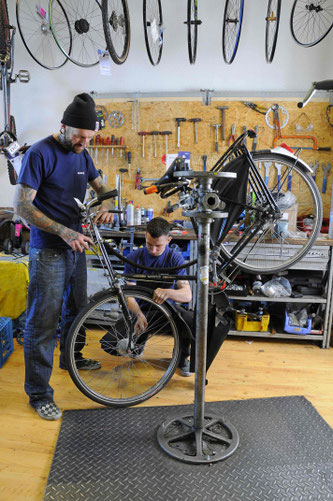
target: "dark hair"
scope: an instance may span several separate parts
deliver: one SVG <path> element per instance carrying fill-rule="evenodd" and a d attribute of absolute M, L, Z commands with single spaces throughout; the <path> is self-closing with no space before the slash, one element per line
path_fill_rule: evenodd
<path fill-rule="evenodd" d="M 146 230 L 150 235 L 153 238 L 157 238 L 163 235 L 169 236 L 170 230 L 171 228 L 169 222 L 164 219 L 165 218 L 160 217 L 156 217 L 154 218 L 148 222 Z"/>

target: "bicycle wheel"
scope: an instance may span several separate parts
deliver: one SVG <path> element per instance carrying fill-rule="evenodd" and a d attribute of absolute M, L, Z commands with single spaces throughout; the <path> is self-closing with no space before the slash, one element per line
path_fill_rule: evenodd
<path fill-rule="evenodd" d="M 105 39 L 108 51 L 113 61 L 119 65 L 124 63 L 128 56 L 130 44 L 130 21 L 127 0 L 102 0 L 102 16 Z"/>
<path fill-rule="evenodd" d="M 1 61 L 7 56 L 8 50 L 8 44 L 10 37 L 9 21 L 8 16 L 8 11 L 7 4 L 6 0 L 0 0 L 0 53 Z"/>
<path fill-rule="evenodd" d="M 281 0 L 268 0 L 268 4 L 266 18 L 266 27 L 265 44 L 265 48 L 266 62 L 271 63 L 274 57 L 277 42 L 279 26 L 281 5 Z"/>
<path fill-rule="evenodd" d="M 187 26 L 187 30 L 188 50 L 190 63 L 193 64 L 195 63 L 197 52 L 197 47 L 198 27 L 202 22 L 198 18 L 198 0 L 188 0 L 187 5 L 187 20 L 186 22 Z"/>
<path fill-rule="evenodd" d="M 55 41 L 50 28 L 48 17 L 48 7 L 47 9 L 48 0 L 44 0 L 44 9 L 41 2 L 31 5 L 30 0 L 17 0 L 16 5 L 16 14 L 17 24 L 23 44 L 30 55 L 38 64 L 45 68 L 50 70 L 62 67 L 66 63 L 68 59 L 59 49 Z M 61 3 L 57 0 L 55 0 L 58 4 L 58 10 L 59 18 L 55 23 L 59 24 L 66 34 L 64 37 L 68 42 L 66 49 L 70 54 L 71 48 L 71 33 L 68 19 Z"/>
<path fill-rule="evenodd" d="M 258 151 L 252 154 L 253 159 L 281 212 L 280 217 L 269 219 L 265 213 L 265 207 L 266 203 L 262 191 L 258 189 L 252 170 L 249 175 L 246 206 L 236 223 L 229 232 L 221 244 L 220 252 L 223 257 L 228 259 L 233 256 L 237 244 L 241 243 L 242 237 L 253 228 L 261 226 L 259 231 L 234 260 L 234 263 L 244 270 L 255 274 L 274 273 L 287 269 L 301 259 L 312 247 L 320 230 L 322 219 L 322 205 L 320 193 L 314 181 L 299 164 L 294 166 L 294 160 L 288 156 L 275 153 Z M 311 215 L 311 227 L 306 228 L 304 219 Z"/>
<path fill-rule="evenodd" d="M 290 25 L 292 36 L 297 43 L 305 47 L 310 47 L 315 45 L 322 41 L 331 30 L 333 26 L 333 0 L 295 0 L 291 12 Z"/>
<path fill-rule="evenodd" d="M 226 3 L 224 13 L 223 27 L 222 44 L 223 53 L 224 61 L 228 64 L 232 63 L 236 55 L 239 43 L 242 25 L 243 17 L 244 0 L 226 0 Z"/>
<path fill-rule="evenodd" d="M 167 305 L 158 305 L 152 299 L 149 291 L 138 287 L 123 287 L 124 299 L 134 298 L 140 306 L 148 321 L 148 327 L 136 338 L 129 353 L 125 352 L 128 345 L 128 327 L 125 322 L 119 295 L 115 289 L 95 296 L 90 304 L 81 312 L 72 325 L 66 346 L 66 357 L 69 362 L 69 371 L 72 379 L 81 392 L 91 399 L 101 404 L 109 406 L 128 406 L 138 404 L 150 398 L 162 389 L 170 379 L 178 366 L 180 347 L 178 330 Z M 76 369 L 75 360 L 77 350 L 81 352 L 84 358 L 91 358 L 101 362 L 101 369 L 93 371 L 80 371 Z M 133 326 L 136 319 L 130 319 Z"/>
<path fill-rule="evenodd" d="M 59 48 L 66 57 L 75 64 L 82 67 L 91 67 L 99 63 L 98 49 L 105 49 L 105 41 L 103 35 L 101 13 L 101 8 L 98 0 L 60 0 L 49 0 L 49 17 L 50 27 L 54 38 Z M 66 11 L 67 22 L 64 21 L 63 11 Z M 70 30 L 68 31 L 67 23 L 69 24 Z"/>
<path fill-rule="evenodd" d="M 152 65 L 156 65 L 159 64 L 161 58 L 163 46 L 163 33 L 162 26 L 163 22 L 161 2 L 160 0 L 143 0 L 143 21 L 145 41 L 148 56 Z"/>

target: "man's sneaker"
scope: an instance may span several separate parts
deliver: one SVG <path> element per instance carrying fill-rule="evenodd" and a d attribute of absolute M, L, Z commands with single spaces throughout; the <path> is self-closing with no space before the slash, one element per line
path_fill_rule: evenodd
<path fill-rule="evenodd" d="M 188 377 L 192 375 L 194 373 L 190 372 L 190 362 L 189 358 L 187 358 L 185 359 L 180 361 L 178 368 L 179 370 L 179 374 L 184 377 Z"/>
<path fill-rule="evenodd" d="M 51 402 L 47 402 L 41 403 L 35 406 L 34 407 L 40 417 L 46 420 L 57 420 L 61 418 L 62 414 L 61 410 L 58 407 L 53 401 L 49 401 Z"/>
<path fill-rule="evenodd" d="M 93 370 L 97 370 L 101 368 L 101 362 L 91 359 L 85 359 L 83 358 L 76 361 L 76 366 L 78 370 L 86 370 L 88 371 Z"/>

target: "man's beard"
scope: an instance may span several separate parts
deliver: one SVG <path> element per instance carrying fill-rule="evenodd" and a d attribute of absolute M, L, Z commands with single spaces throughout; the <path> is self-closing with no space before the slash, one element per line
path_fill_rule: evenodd
<path fill-rule="evenodd" d="M 59 141 L 62 145 L 64 147 L 70 151 L 74 153 L 76 153 L 74 145 L 72 143 L 68 137 L 66 137 L 66 133 L 60 133 L 58 137 L 59 137 Z"/>

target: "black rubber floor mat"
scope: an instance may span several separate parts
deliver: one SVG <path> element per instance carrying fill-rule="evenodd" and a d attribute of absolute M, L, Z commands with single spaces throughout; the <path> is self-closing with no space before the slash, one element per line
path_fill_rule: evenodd
<path fill-rule="evenodd" d="M 186 464 L 172 458 L 161 450 L 156 439 L 156 431 L 160 424 L 172 415 L 178 416 L 189 409 L 193 411 L 193 406 L 161 407 L 138 407 L 122 409 L 105 409 L 65 411 L 44 497 L 44 501 L 203 501 L 333 501 L 333 431 L 304 396 L 287 397 L 206 403 L 206 410 L 222 416 L 235 426 L 240 436 L 240 445 L 233 455 L 221 462 L 201 465 Z"/>

